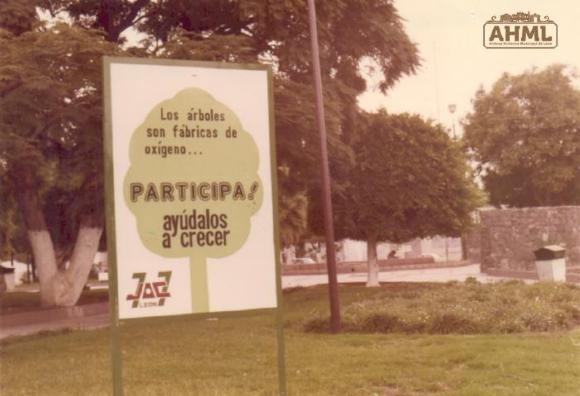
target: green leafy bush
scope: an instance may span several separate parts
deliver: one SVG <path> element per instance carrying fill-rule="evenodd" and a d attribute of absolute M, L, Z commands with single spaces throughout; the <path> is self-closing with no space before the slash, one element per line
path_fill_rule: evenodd
<path fill-rule="evenodd" d="M 455 282 L 441 285 L 429 285 L 410 292 L 396 289 L 389 293 L 389 286 L 384 287 L 385 291 L 375 298 L 349 304 L 342 310 L 343 330 L 350 332 L 375 333 L 394 333 L 467 334 L 537 332 L 554 331 L 568 329 L 580 323 L 580 288 L 569 284 L 541 283 L 528 285 L 518 281 L 514 281 L 491 284 L 482 284 L 472 278 L 464 284 Z M 328 320 L 318 315 L 307 320 L 304 325 L 305 330 L 311 332 L 327 332 Z"/>

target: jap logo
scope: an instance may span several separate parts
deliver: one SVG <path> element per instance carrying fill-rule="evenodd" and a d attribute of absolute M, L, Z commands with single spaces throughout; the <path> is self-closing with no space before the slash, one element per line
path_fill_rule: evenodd
<path fill-rule="evenodd" d="M 503 14 L 498 17 L 494 16 L 484 24 L 483 41 L 483 47 L 497 49 L 532 48 L 556 48 L 558 44 L 558 27 L 556 23 L 547 16 L 543 16 L 536 14 L 519 12 L 514 14 Z"/>
<path fill-rule="evenodd" d="M 137 285 L 135 293 L 127 295 L 126 300 L 128 301 L 132 301 L 132 308 L 160 307 L 163 306 L 167 298 L 171 297 L 169 290 L 169 286 L 172 274 L 171 271 L 158 272 L 158 281 L 146 282 L 147 274 L 144 272 L 134 273 L 132 279 L 137 279 Z"/>

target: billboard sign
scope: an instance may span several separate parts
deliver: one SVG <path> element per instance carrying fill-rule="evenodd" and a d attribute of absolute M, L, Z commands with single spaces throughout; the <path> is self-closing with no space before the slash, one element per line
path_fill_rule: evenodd
<path fill-rule="evenodd" d="M 142 60 L 122 58 L 105 58 L 106 133 L 108 200 L 113 257 L 120 319 L 173 315 L 277 308 L 277 247 L 275 241 L 274 190 L 271 72 L 266 65 L 235 65 L 165 60 Z"/>

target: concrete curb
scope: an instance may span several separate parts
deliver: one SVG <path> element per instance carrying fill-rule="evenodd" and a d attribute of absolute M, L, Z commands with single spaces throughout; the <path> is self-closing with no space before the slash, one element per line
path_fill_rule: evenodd
<path fill-rule="evenodd" d="M 436 263 L 431 260 L 424 259 L 422 263 L 415 258 L 414 262 L 408 259 L 409 263 L 404 263 L 398 264 L 397 261 L 403 262 L 407 259 L 400 259 L 396 260 L 389 260 L 379 261 L 379 272 L 388 272 L 412 270 L 439 269 L 464 267 L 472 264 L 464 261 L 441 263 Z M 318 275 L 327 274 L 326 263 L 318 263 L 320 264 L 300 265 L 282 265 L 282 276 L 299 275 Z M 337 266 L 337 273 L 341 274 L 356 273 L 367 273 L 367 262 L 353 262 L 351 263 L 339 263 Z"/>

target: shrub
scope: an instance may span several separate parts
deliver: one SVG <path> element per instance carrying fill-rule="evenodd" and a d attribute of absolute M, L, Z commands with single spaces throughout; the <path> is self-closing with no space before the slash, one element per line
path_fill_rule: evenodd
<path fill-rule="evenodd" d="M 476 322 L 466 315 L 462 315 L 454 312 L 445 312 L 439 315 L 435 315 L 430 322 L 430 326 L 427 329 L 429 333 L 438 334 L 463 333 L 465 334 L 474 333 L 477 327 Z"/>
<path fill-rule="evenodd" d="M 462 284 L 458 283 L 418 287 L 411 292 L 387 286 L 378 297 L 361 301 L 345 306 L 342 313 L 344 331 L 356 332 L 389 333 L 395 332 L 443 334 L 511 333 L 565 330 L 580 323 L 580 288 L 564 284 L 542 283 L 527 285 L 522 282 L 507 282 L 492 284 L 482 284 L 473 280 Z M 317 316 L 305 321 L 304 330 L 318 332 L 328 331 L 328 319 Z"/>

